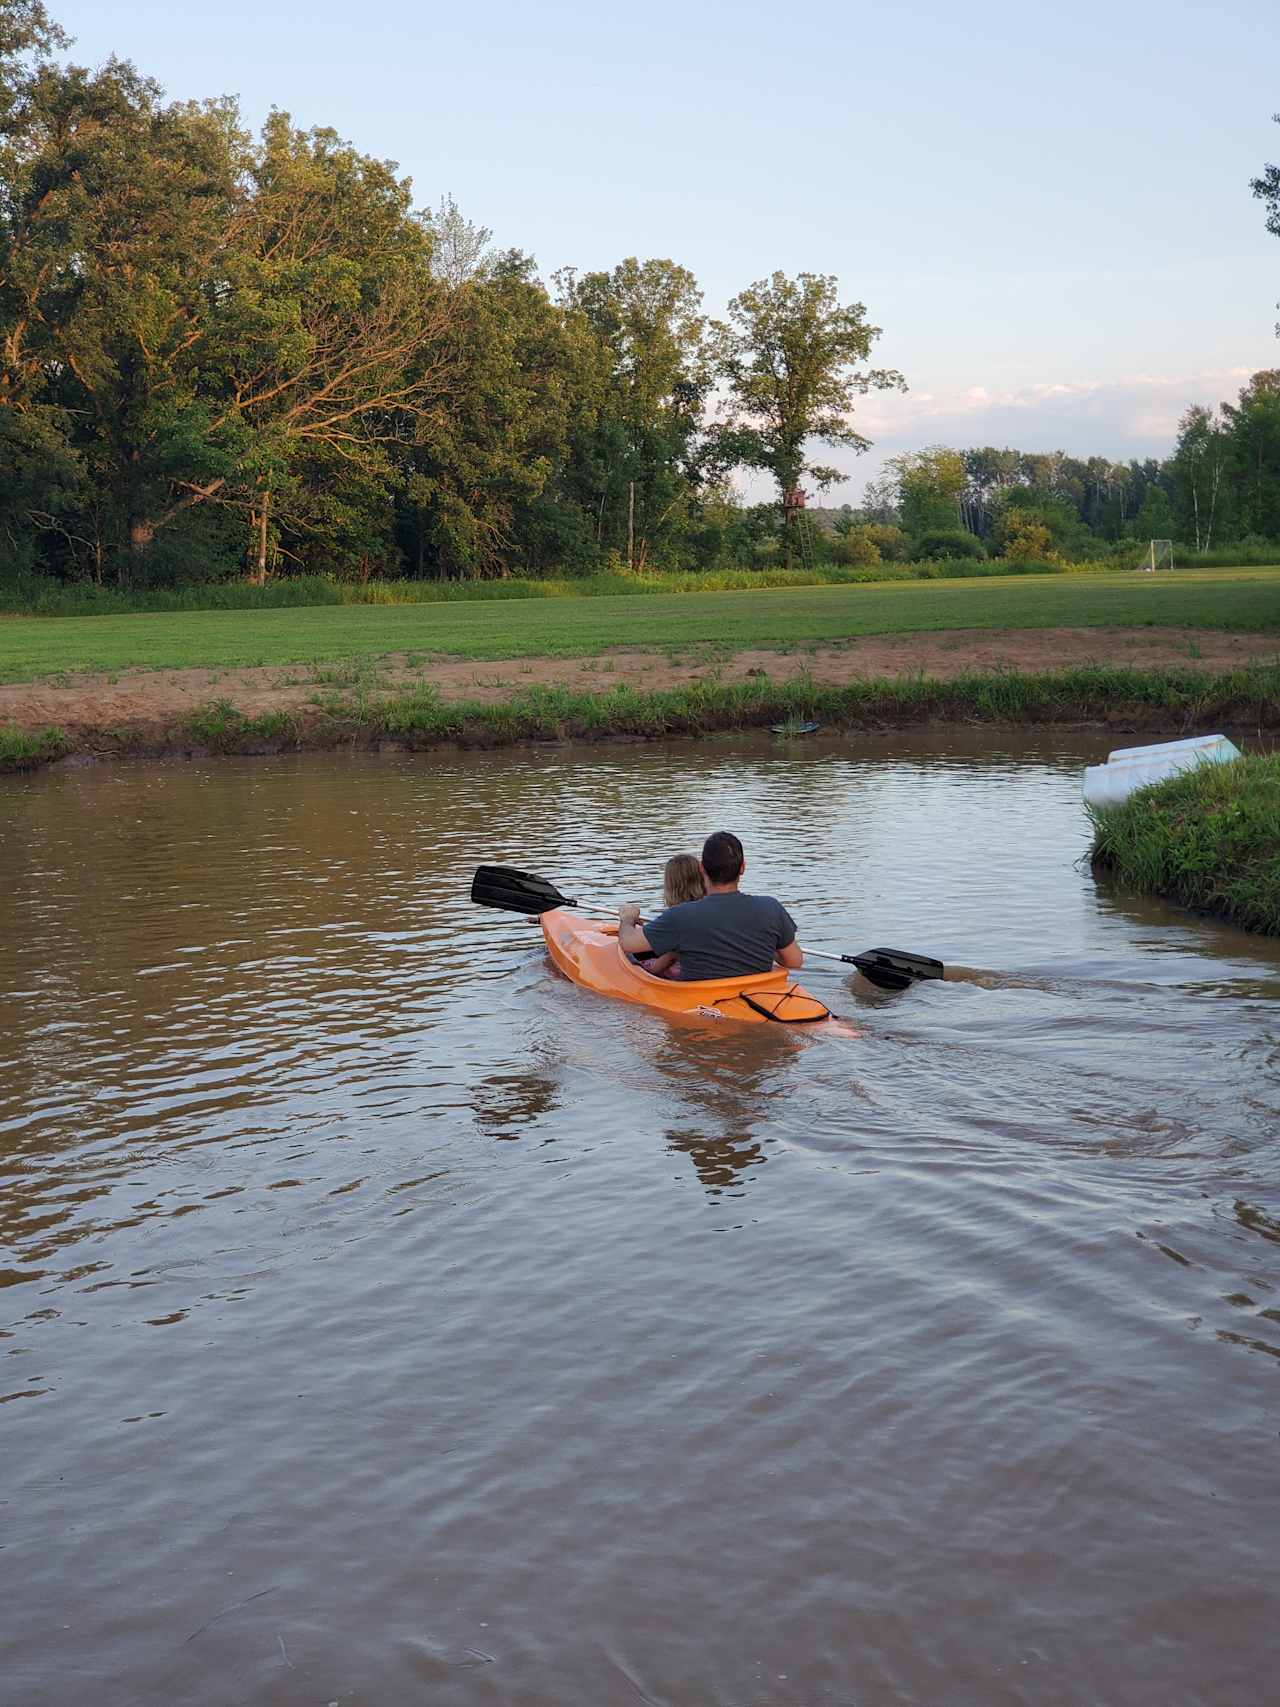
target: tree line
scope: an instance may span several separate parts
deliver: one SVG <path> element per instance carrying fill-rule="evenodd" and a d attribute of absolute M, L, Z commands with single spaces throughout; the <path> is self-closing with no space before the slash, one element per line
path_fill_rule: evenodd
<path fill-rule="evenodd" d="M 813 443 L 861 448 L 851 412 L 860 393 L 902 383 L 899 374 L 865 365 L 880 330 L 823 274 L 774 275 L 739 293 L 722 322 L 707 318 L 694 276 L 670 259 L 626 259 L 608 271 L 561 271 L 545 286 L 527 254 L 498 247 L 445 196 L 432 211 L 414 208 L 410 182 L 326 129 L 300 130 L 280 111 L 250 135 L 231 99 L 173 103 L 130 63 L 114 59 L 94 72 L 62 61 L 66 38 L 38 0 L 0 0 L 0 568 L 122 585 L 277 572 L 466 577 L 508 572 L 582 572 L 609 563 L 693 567 L 741 557 L 768 522 L 735 501 L 728 476 L 742 466 L 767 471 L 783 492 L 837 478 L 808 460 Z"/>
<path fill-rule="evenodd" d="M 1127 541 L 1173 538 L 1200 555 L 1235 544 L 1280 547 L 1280 368 L 1255 372 L 1233 402 L 1193 405 L 1182 415 L 1169 457 L 1124 461 L 985 446 L 960 449 L 938 445 L 890 459 L 880 477 L 867 485 L 865 503 L 858 511 L 847 505 L 824 518 L 841 541 L 844 560 L 864 563 L 911 554 L 953 557 L 996 555 L 1012 558 L 1080 559 L 1122 549 Z M 1249 187 L 1265 205 L 1267 230 L 1280 237 L 1280 166 L 1269 163 Z"/>
<path fill-rule="evenodd" d="M 1082 559 L 1121 549 L 1126 542 L 1168 537 L 1201 554 L 1244 541 L 1261 545 L 1280 541 L 1280 369 L 1255 372 L 1234 402 L 1191 406 L 1182 416 L 1171 456 L 1123 462 L 989 446 L 962 448 L 934 446 L 890 459 L 882 475 L 868 485 L 864 505 L 857 511 L 848 506 L 828 518 L 856 561 L 869 561 L 871 548 L 947 556 L 992 555 L 1015 558 Z"/>
<path fill-rule="evenodd" d="M 93 71 L 66 61 L 67 40 L 40 0 L 0 0 L 0 580 L 37 576 L 131 587 L 303 572 L 352 578 L 580 574 L 609 567 L 695 569 L 765 562 L 813 545 L 853 563 L 907 555 L 1090 556 L 1133 537 L 1178 536 L 1202 550 L 1249 535 L 1280 539 L 1280 373 L 1258 373 L 1233 404 L 1189 410 L 1169 459 L 1124 463 L 1003 449 L 934 447 L 894 459 L 861 510 L 837 512 L 835 541 L 798 519 L 801 488 L 822 492 L 841 476 L 811 457 L 815 447 L 868 448 L 853 422 L 860 395 L 905 384 L 897 371 L 868 365 L 880 329 L 822 273 L 773 274 L 738 293 L 722 320 L 707 316 L 695 277 L 673 260 L 627 258 L 605 271 L 561 270 L 544 283 L 527 253 L 499 246 L 446 195 L 429 211 L 415 207 L 410 181 L 325 128 L 301 130 L 281 111 L 251 134 L 232 99 L 169 102 L 154 81 L 120 58 Z M 743 504 L 732 481 L 745 468 L 774 481 L 776 503 Z M 1280 172 L 1270 166 L 1254 186 L 1280 233 Z"/>

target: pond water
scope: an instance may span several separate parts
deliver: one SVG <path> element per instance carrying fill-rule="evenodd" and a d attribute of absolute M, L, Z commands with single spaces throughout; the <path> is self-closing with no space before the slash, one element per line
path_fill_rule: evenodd
<path fill-rule="evenodd" d="M 434 1707 L 830 1707 L 1242 1703 L 1268 1698 L 1280 1649 L 1274 1554 L 1280 1521 L 1280 947 L 1094 886 L 1078 780 L 1107 738 L 980 736 L 690 742 L 481 755 L 373 756 L 66 770 L 0 786 L 0 1694 L 23 1707 L 431 1702 Z M 468 904 L 471 869 L 489 859 L 544 873 L 571 893 L 654 904 L 662 860 L 721 825 L 744 836 L 751 886 L 784 897 L 811 945 L 855 951 L 884 944 L 942 956 L 960 975 L 885 997 L 811 965 L 805 981 L 862 1029 L 856 1041 L 759 1027 L 685 1026 L 577 991 L 548 968 L 534 922 Z"/>

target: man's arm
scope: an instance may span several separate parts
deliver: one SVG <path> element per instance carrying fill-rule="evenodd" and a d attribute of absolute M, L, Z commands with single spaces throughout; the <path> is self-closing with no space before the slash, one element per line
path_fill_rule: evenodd
<path fill-rule="evenodd" d="M 640 908 L 635 904 L 625 904 L 619 908 L 619 943 L 624 952 L 631 954 L 650 953 L 651 948 L 639 924 Z"/>
<path fill-rule="evenodd" d="M 778 906 L 780 935 L 786 939 L 782 945 L 775 950 L 775 958 L 778 964 L 789 970 L 799 970 L 803 964 L 803 954 L 796 939 L 796 930 L 794 922 L 785 908 Z"/>

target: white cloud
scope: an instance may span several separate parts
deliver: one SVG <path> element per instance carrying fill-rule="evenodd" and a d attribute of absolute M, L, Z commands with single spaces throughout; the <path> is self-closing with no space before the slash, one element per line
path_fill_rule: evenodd
<path fill-rule="evenodd" d="M 878 440 L 887 435 L 904 441 L 933 422 L 965 422 L 966 442 L 973 443 L 972 417 L 991 417 L 1037 434 L 1037 445 L 1020 441 L 1020 448 L 1056 449 L 1069 447 L 1045 442 L 1039 422 L 1058 424 L 1067 413 L 1081 421 L 1103 421 L 1118 428 L 1127 439 L 1161 429 L 1164 422 L 1176 420 L 1191 402 L 1215 402 L 1239 389 L 1256 369 L 1245 365 L 1188 375 L 1172 376 L 1141 374 L 1105 380 L 1044 381 L 998 392 L 980 384 L 949 393 L 921 392 L 871 394 L 855 411 L 859 429 Z M 1092 440 L 1089 448 L 1099 454 L 1112 454 L 1106 445 Z M 1168 448 L 1151 446 L 1148 455 Z"/>
<path fill-rule="evenodd" d="M 1262 362 L 1180 375 L 1141 373 L 1110 379 L 1044 380 L 1005 390 L 976 385 L 954 390 L 872 394 L 860 402 L 854 417 L 858 430 L 873 441 L 873 449 L 861 459 L 822 452 L 819 458 L 847 470 L 848 479 L 823 502 L 858 502 L 865 482 L 880 472 L 887 457 L 930 444 L 1011 446 L 1028 451 L 1062 450 L 1074 455 L 1103 455 L 1117 460 L 1167 456 L 1172 449 L 1179 419 L 1189 405 L 1232 399 Z"/>
<path fill-rule="evenodd" d="M 857 430 L 872 441 L 872 449 L 860 458 L 812 445 L 813 459 L 840 468 L 848 477 L 819 501 L 826 503 L 860 502 L 865 483 L 879 474 L 889 456 L 937 443 L 961 448 L 987 444 L 1029 451 L 1063 451 L 1076 456 L 1102 455 L 1117 461 L 1170 455 L 1180 417 L 1191 404 L 1231 400 L 1265 361 L 1186 374 L 1165 375 L 1142 372 L 1111 379 L 1045 380 L 1003 390 L 980 385 L 948 390 L 873 393 L 860 400 L 853 416 Z M 761 501 L 773 495 L 768 477 L 752 474 L 743 483 L 751 501 Z"/>

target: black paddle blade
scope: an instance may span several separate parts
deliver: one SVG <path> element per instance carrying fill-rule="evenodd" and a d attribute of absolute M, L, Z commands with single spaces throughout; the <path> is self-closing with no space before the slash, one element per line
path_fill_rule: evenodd
<path fill-rule="evenodd" d="M 483 865 L 476 870 L 471 889 L 471 900 L 479 904 L 536 917 L 554 908 L 575 905 L 574 901 L 561 895 L 546 879 L 506 867 Z"/>
<path fill-rule="evenodd" d="M 890 990 L 901 990 L 922 979 L 940 979 L 944 977 L 944 964 L 935 958 L 887 948 L 878 948 L 852 957 L 853 962 L 868 981 L 880 988 Z"/>

